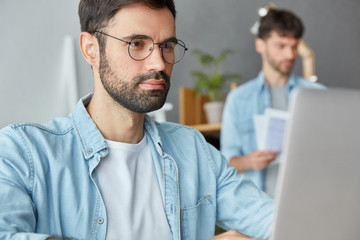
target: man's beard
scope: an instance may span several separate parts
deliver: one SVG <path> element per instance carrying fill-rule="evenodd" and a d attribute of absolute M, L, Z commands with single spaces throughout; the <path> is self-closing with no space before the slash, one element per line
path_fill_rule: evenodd
<path fill-rule="evenodd" d="M 112 98 L 118 103 L 122 106 L 134 112 L 141 113 L 145 113 L 160 109 L 165 103 L 170 86 L 170 77 L 166 73 L 162 72 L 152 72 L 146 75 L 140 74 L 136 76 L 131 79 L 122 79 L 113 71 L 109 65 L 107 58 L 105 54 L 101 54 L 99 70 L 102 83 L 105 89 Z M 143 90 L 138 84 L 149 79 L 163 79 L 165 83 L 164 84 L 164 88 L 162 89 Z"/>
<path fill-rule="evenodd" d="M 267 60 L 270 65 L 275 70 L 281 74 L 286 76 L 290 74 L 294 65 L 295 61 L 296 60 L 286 60 L 279 62 L 277 62 L 267 54 Z M 292 62 L 292 66 L 289 68 L 285 70 L 281 68 L 281 64 L 287 61 Z"/>

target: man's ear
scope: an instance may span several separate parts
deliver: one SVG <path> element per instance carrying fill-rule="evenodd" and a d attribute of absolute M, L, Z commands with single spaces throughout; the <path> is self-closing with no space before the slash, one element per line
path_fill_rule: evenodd
<path fill-rule="evenodd" d="M 92 66 L 96 65 L 98 61 L 98 43 L 96 37 L 91 34 L 87 32 L 82 32 L 80 35 L 79 40 L 79 44 L 81 52 L 85 60 Z"/>
<path fill-rule="evenodd" d="M 255 47 L 256 51 L 260 54 L 264 53 L 265 49 L 265 42 L 264 40 L 260 38 L 256 38 L 255 43 Z"/>

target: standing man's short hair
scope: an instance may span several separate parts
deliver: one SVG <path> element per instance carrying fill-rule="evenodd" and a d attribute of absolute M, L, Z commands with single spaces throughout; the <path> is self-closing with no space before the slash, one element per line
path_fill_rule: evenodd
<path fill-rule="evenodd" d="M 275 31 L 282 36 L 286 36 L 291 35 L 298 39 L 302 37 L 304 30 L 304 26 L 300 18 L 290 11 L 286 10 L 276 9 L 270 9 L 266 15 L 260 19 L 260 24 L 258 34 L 258 38 L 265 40 L 267 39 L 272 31 Z"/>

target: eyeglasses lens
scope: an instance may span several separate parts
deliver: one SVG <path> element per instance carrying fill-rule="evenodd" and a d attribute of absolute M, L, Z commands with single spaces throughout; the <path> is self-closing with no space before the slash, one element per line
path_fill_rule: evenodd
<path fill-rule="evenodd" d="M 136 60 L 143 60 L 149 56 L 153 50 L 154 46 L 154 42 L 150 37 L 144 36 L 135 36 L 131 41 L 129 45 L 129 53 L 132 58 Z M 172 64 L 177 62 L 181 60 L 184 55 L 185 51 L 185 44 L 180 40 L 175 41 L 170 41 L 160 44 L 163 59 L 168 63 Z"/>

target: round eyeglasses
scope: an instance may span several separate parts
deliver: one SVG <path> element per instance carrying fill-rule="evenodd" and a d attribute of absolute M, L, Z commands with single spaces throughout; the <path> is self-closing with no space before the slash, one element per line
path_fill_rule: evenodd
<path fill-rule="evenodd" d="M 178 39 L 174 38 L 169 39 L 162 43 L 155 43 L 151 37 L 144 35 L 136 35 L 131 38 L 130 41 L 126 41 L 103 32 L 95 31 L 97 33 L 110 37 L 128 44 L 128 52 L 131 58 L 137 61 L 141 61 L 147 58 L 151 54 L 154 49 L 155 45 L 159 45 L 162 57 L 166 63 L 174 64 L 180 61 L 183 57 L 188 49 L 183 41 Z"/>

